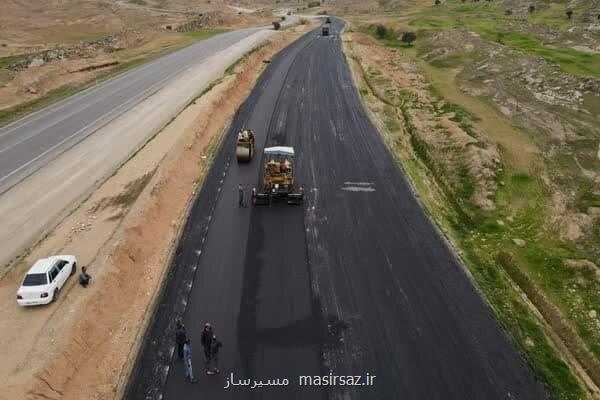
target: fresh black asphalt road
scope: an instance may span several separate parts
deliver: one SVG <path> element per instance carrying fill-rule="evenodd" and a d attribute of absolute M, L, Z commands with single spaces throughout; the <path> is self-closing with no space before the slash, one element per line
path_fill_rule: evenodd
<path fill-rule="evenodd" d="M 285 49 L 274 59 L 236 115 L 204 185 L 193 206 L 156 311 L 136 363 L 126 395 L 128 399 L 491 399 L 546 399 L 548 395 L 506 335 L 420 207 L 405 178 L 363 109 L 339 43 L 340 21 L 334 20 L 332 37 L 323 37 L 313 30 Z M 266 145 L 292 145 L 296 151 L 296 179 L 306 187 L 305 205 L 237 208 L 237 184 L 253 187 L 260 179 L 260 156 L 247 165 L 234 162 L 235 134 L 243 125 L 255 129 L 259 152 Z M 204 373 L 200 332 L 205 321 L 211 321 L 224 345 L 220 359 L 221 374 L 209 377 Z M 183 362 L 174 355 L 174 320 L 182 315 L 194 353 L 196 384 L 185 382 Z M 299 386 L 298 376 L 330 374 L 374 376 L 373 385 L 316 387 Z M 238 385 L 224 389 L 232 372 L 236 382 L 287 378 L 290 385 L 253 388 Z"/>
<path fill-rule="evenodd" d="M 0 193 L 4 192 L 24 178 L 44 165 L 52 159 L 161 89 L 184 71 L 213 55 L 263 28 L 252 28 L 229 32 L 212 37 L 175 52 L 135 69 L 7 126 L 0 128 Z"/>

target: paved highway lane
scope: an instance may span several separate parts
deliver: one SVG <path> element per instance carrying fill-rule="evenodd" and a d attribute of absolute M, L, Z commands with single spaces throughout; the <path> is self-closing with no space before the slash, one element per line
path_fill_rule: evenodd
<path fill-rule="evenodd" d="M 334 21 L 334 36 L 326 38 L 313 31 L 284 50 L 271 64 L 237 114 L 211 172 L 192 209 L 164 291 L 135 368 L 126 398 L 132 399 L 153 398 L 178 399 L 206 398 L 225 399 L 316 399 L 546 399 L 547 394 L 492 315 L 416 201 L 404 177 L 367 117 L 356 91 L 337 36 L 342 23 Z M 259 180 L 260 160 L 256 159 L 249 165 L 239 165 L 232 159 L 235 134 L 242 125 L 255 128 L 260 151 L 264 145 L 294 145 L 297 154 L 296 177 L 306 186 L 307 198 L 304 207 L 281 206 L 236 208 L 237 184 L 253 185 Z M 203 375 L 200 330 L 205 320 L 213 322 L 225 345 L 221 358 L 223 374 L 216 376 Z M 199 384 L 185 383 L 182 361 L 172 358 L 174 319 L 182 314 L 195 350 L 194 364 Z M 328 374 L 330 370 L 339 375 L 376 375 L 372 386 L 299 387 L 298 375 Z M 289 378 L 291 384 L 284 388 L 223 388 L 231 371 L 239 379 Z"/>
<path fill-rule="evenodd" d="M 13 260 L 52 229 L 55 225 L 140 148 L 217 78 L 222 76 L 227 67 L 270 37 L 279 34 L 267 27 L 228 32 L 208 39 L 154 61 L 5 127 L 0 129 L 0 218 L 4 229 L 0 233 L 0 273 Z M 283 22 L 290 25 L 295 20 L 291 18 Z"/>
<path fill-rule="evenodd" d="M 212 37 L 170 54 L 119 76 L 0 129 L 0 193 L 4 192 L 24 178 L 44 165 L 50 160 L 131 108 L 163 87 L 189 67 L 200 63 L 209 57 L 261 29 L 256 28 L 229 32 Z"/>

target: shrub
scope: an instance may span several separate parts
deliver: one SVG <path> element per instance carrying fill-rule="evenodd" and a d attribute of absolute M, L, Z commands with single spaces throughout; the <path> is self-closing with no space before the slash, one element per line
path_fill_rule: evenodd
<path fill-rule="evenodd" d="M 406 32 L 402 34 L 401 41 L 406 43 L 409 45 L 411 45 L 416 39 L 417 38 L 416 33 L 412 32 Z"/>
<path fill-rule="evenodd" d="M 566 14 L 569 20 L 570 18 L 571 20 L 573 13 L 574 12 L 570 9 L 569 8 L 566 12 Z"/>
<path fill-rule="evenodd" d="M 384 39 L 386 36 L 388 32 L 387 28 L 383 25 L 382 24 L 378 24 L 375 29 L 376 36 L 380 39 Z"/>

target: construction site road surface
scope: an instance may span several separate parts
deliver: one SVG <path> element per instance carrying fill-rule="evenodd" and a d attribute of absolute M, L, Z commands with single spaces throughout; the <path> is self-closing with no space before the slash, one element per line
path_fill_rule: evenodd
<path fill-rule="evenodd" d="M 120 165 L 124 162 L 216 79 L 220 77 L 228 66 L 276 32 L 267 27 L 231 31 L 214 36 L 172 53 L 111 79 L 0 129 L 0 219 L 2 226 L 0 233 L 0 270 L 46 232 Z M 295 18 L 288 18 L 283 24 L 292 24 Z"/>
<path fill-rule="evenodd" d="M 333 20 L 331 36 L 323 37 L 315 29 L 284 49 L 263 73 L 251 95 L 238 111 L 203 186 L 192 207 L 163 290 L 129 382 L 125 399 L 372 399 L 383 400 L 548 399 L 548 394 L 472 285 L 465 272 L 421 208 L 403 174 L 365 112 L 340 45 L 341 20 Z M 246 164 L 235 163 L 235 137 L 242 127 L 254 129 L 258 155 L 265 146 L 286 145 L 295 147 L 295 179 L 305 187 L 306 198 L 303 206 L 278 205 L 238 207 L 238 183 L 249 190 L 261 180 L 261 156 Z M 220 374 L 206 375 L 200 338 L 203 325 L 209 320 L 223 344 L 218 361 Z M 184 362 L 175 354 L 175 319 L 183 318 L 193 352 L 193 367 L 198 383 L 186 382 Z"/>

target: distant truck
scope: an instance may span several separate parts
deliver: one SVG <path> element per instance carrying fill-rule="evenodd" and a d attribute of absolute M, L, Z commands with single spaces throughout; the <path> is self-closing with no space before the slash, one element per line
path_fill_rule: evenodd
<path fill-rule="evenodd" d="M 239 132 L 236 145 L 236 156 L 238 162 L 250 162 L 254 156 L 255 152 L 255 141 L 254 132 L 250 129 L 244 129 Z"/>
<path fill-rule="evenodd" d="M 322 28 L 322 36 L 329 36 L 330 28 L 329 24 L 324 24 Z"/>
<path fill-rule="evenodd" d="M 252 189 L 252 203 L 255 205 L 270 205 L 274 202 L 280 200 L 284 201 L 288 204 L 303 204 L 303 187 L 298 188 L 294 178 L 294 147 L 282 146 L 275 147 L 269 147 L 264 149 L 263 179 L 261 187 Z"/>

